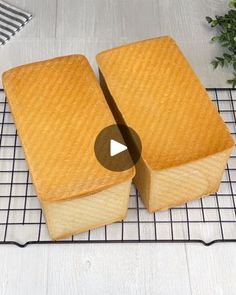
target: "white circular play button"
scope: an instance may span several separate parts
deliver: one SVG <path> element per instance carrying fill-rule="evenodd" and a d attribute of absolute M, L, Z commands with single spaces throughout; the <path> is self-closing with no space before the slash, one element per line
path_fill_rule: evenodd
<path fill-rule="evenodd" d="M 98 135 L 95 141 L 94 148 L 95 154 L 97 159 L 100 163 L 103 166 L 107 169 L 114 171 L 123 171 L 128 169 L 132 167 L 139 160 L 141 153 L 141 142 L 139 137 L 135 131 L 125 125 L 118 124 L 114 124 L 103 129 Z"/>

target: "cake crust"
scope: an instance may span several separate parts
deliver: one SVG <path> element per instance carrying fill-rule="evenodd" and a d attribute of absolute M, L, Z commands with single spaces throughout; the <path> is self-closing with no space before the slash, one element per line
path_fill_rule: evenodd
<path fill-rule="evenodd" d="M 130 179 L 134 176 L 135 168 L 120 172 L 115 172 L 107 170 L 98 163 L 94 153 L 94 144 L 96 137 L 102 129 L 115 123 L 114 119 L 92 70 L 86 58 L 82 55 L 71 55 L 25 65 L 9 70 L 3 74 L 3 84 L 25 154 L 37 194 L 41 201 L 48 202 L 66 200 L 88 196 Z"/>
<path fill-rule="evenodd" d="M 143 147 L 142 156 L 147 165 L 154 170 L 159 170 L 178 166 L 217 153 L 234 146 L 234 142 L 226 126 L 209 97 L 205 89 L 202 85 L 173 39 L 165 36 L 128 44 L 99 53 L 96 58 L 101 72 L 105 78 L 106 84 L 124 120 L 130 127 L 134 128 L 141 138 Z"/>

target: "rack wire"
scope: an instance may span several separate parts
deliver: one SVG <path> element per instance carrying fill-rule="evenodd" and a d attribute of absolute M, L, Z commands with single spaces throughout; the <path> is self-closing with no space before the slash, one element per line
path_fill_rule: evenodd
<path fill-rule="evenodd" d="M 208 246 L 218 242 L 236 242 L 236 154 L 235 149 L 226 167 L 219 191 L 215 194 L 162 212 L 150 213 L 145 209 L 138 192 L 134 185 L 131 187 L 128 214 L 125 220 L 77 235 L 67 239 L 55 242 L 50 240 L 42 210 L 36 195 L 18 135 L 2 88 L 0 94 L 0 244 L 12 244 L 22 247 L 33 244 L 98 243 L 127 243 L 135 242 L 158 243 L 169 242 L 173 243 L 198 242 Z M 206 89 L 235 139 L 236 131 L 236 89 Z"/>

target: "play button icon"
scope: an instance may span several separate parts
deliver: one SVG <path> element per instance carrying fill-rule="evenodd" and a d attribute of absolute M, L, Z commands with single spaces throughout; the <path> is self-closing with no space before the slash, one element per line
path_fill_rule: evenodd
<path fill-rule="evenodd" d="M 110 139 L 110 156 L 112 157 L 126 150 L 127 150 L 127 146 L 118 142 L 117 141 L 112 139 L 111 141 Z"/>
<path fill-rule="evenodd" d="M 122 171 L 126 170 L 130 168 L 139 160 L 141 153 L 141 142 L 139 137 L 135 131 L 131 128 L 121 124 L 115 124 L 107 127 L 102 130 L 98 135 L 95 141 L 94 148 L 95 154 L 97 159 L 102 166 L 109 170 L 116 171 Z"/>

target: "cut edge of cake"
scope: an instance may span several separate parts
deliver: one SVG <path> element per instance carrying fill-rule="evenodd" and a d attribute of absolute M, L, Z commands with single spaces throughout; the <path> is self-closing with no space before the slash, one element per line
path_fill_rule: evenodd
<path fill-rule="evenodd" d="M 142 159 L 136 164 L 136 168 L 137 172 L 134 181 L 141 195 L 141 197 L 145 205 L 149 212 L 153 212 L 168 209 L 188 202 L 193 201 L 217 192 L 219 188 L 226 164 L 234 147 L 232 147 L 223 151 L 203 158 L 198 160 L 189 162 L 182 165 L 156 171 L 147 166 Z"/>
<path fill-rule="evenodd" d="M 131 180 L 122 183 L 92 195 L 82 198 L 70 200 L 54 202 L 41 202 L 47 223 L 50 236 L 53 240 L 58 240 L 90 230 L 112 223 L 123 220 L 126 216 L 128 208 L 129 195 L 131 184 Z"/>

